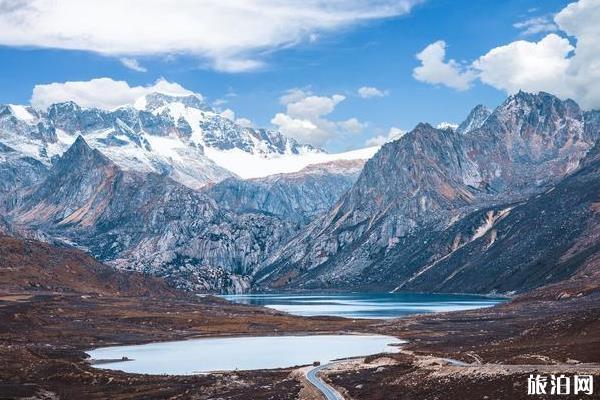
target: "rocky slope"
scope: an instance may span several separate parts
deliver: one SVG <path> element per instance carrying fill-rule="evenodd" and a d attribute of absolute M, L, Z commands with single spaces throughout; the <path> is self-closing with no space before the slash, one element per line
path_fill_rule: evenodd
<path fill-rule="evenodd" d="M 99 262 L 84 252 L 71 248 L 58 248 L 51 245 L 33 240 L 20 239 L 6 235 L 0 233 L 0 293 L 19 293 L 23 292 L 38 293 L 91 293 L 104 295 L 157 296 L 173 297 L 178 293 L 168 286 L 161 280 L 156 278 L 146 277 L 138 273 L 129 273 L 118 271 L 113 268 Z"/>
<path fill-rule="evenodd" d="M 363 160 L 339 160 L 307 167 L 296 173 L 272 175 L 268 177 L 245 180 L 231 178 L 223 181 L 207 189 L 205 193 L 214 199 L 216 203 L 239 213 L 248 212 L 258 212 L 276 216 L 300 225 L 306 224 L 322 213 L 328 210 L 351 186 L 356 180 L 364 164 Z"/>
<path fill-rule="evenodd" d="M 37 182 L 47 174 L 47 168 L 40 162 L 33 158 L 22 155 L 13 149 L 0 143 L 0 196 L 5 196 L 12 192 L 32 185 Z"/>
<path fill-rule="evenodd" d="M 163 175 L 123 170 L 96 149 L 91 149 L 80 136 L 67 152 L 55 162 L 46 179 L 28 189 L 13 206 L 7 218 L 14 231 L 24 235 L 58 241 L 85 249 L 95 257 L 121 268 L 146 272 L 165 277 L 177 286 L 199 291 L 240 291 L 247 287 L 245 276 L 291 232 L 290 224 L 275 217 L 262 214 L 248 213 L 237 214 L 219 207 L 212 199 Z"/>
<path fill-rule="evenodd" d="M 549 263 L 556 256 L 548 244 L 559 238 L 563 252 L 581 231 L 566 235 L 559 227 L 576 227 L 589 217 L 589 198 L 586 193 L 560 190 L 561 199 L 542 197 L 539 203 L 521 203 L 551 189 L 565 177 L 574 172 L 598 138 L 597 112 L 585 113 L 571 100 L 562 101 L 546 93 L 534 94 L 520 93 L 510 97 L 476 128 L 461 131 L 437 130 L 423 123 L 399 140 L 384 146 L 375 157 L 368 161 L 357 182 L 329 212 L 311 224 L 268 260 L 267 264 L 257 275 L 257 282 L 270 287 L 317 288 L 331 287 L 435 291 L 469 291 L 478 292 L 522 290 L 564 277 L 572 272 L 566 267 L 559 273 L 554 270 L 558 262 Z M 513 263 L 517 248 L 522 252 L 528 249 L 532 258 L 512 268 L 506 263 Z M 582 207 L 566 214 L 568 201 L 580 201 Z M 554 207 L 555 219 L 547 222 L 545 204 Z M 520 236 L 506 237 L 511 228 L 518 225 L 521 229 Z M 481 273 L 481 268 L 489 263 L 493 265 L 488 273 Z M 539 229 L 529 221 L 534 221 L 549 229 Z M 536 228 L 540 236 L 531 235 Z M 577 185 L 569 181 L 565 185 Z"/>

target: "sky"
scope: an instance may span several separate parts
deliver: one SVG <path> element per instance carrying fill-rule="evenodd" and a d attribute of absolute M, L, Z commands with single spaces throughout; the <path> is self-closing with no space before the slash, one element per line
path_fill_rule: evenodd
<path fill-rule="evenodd" d="M 217 110 L 245 125 L 278 129 L 291 137 L 337 152 L 383 143 L 422 122 L 459 124 L 473 107 L 480 103 L 493 108 L 517 90 L 548 91 L 562 98 L 572 97 L 586 109 L 600 109 L 600 0 L 300 0 L 180 0 L 175 8 L 168 0 L 86 0 L 0 0 L 0 103 L 31 104 L 42 109 L 52 102 L 70 99 L 92 106 L 110 108 L 141 94 L 160 88 L 174 93 L 198 93 Z"/>

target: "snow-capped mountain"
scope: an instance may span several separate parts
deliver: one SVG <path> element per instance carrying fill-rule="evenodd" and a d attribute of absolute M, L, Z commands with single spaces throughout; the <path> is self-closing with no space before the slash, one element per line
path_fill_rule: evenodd
<path fill-rule="evenodd" d="M 189 187 L 197 189 L 209 183 L 215 183 L 230 177 L 253 178 L 280 173 L 297 172 L 308 165 L 340 159 L 366 159 L 373 155 L 378 148 L 332 155 L 308 145 L 304 145 L 275 131 L 242 126 L 218 113 L 205 104 L 197 95 L 177 96 L 161 93 L 151 93 L 130 104 L 108 111 L 95 108 L 84 108 L 72 102 L 53 104 L 46 110 L 37 110 L 29 106 L 13 105 L 0 106 L 0 142 L 24 156 L 31 157 L 50 167 L 53 158 L 64 153 L 80 134 L 91 147 L 99 150 L 122 169 L 143 172 L 154 172 L 168 176 Z"/>

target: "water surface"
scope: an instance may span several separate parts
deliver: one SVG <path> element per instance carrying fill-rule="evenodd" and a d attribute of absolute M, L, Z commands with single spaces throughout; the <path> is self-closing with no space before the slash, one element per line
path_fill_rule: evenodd
<path fill-rule="evenodd" d="M 95 360 L 120 359 L 125 356 L 133 361 L 106 363 L 94 365 L 98 368 L 145 374 L 170 374 L 183 375 L 219 371 L 270 369 L 310 364 L 317 360 L 323 363 L 342 358 L 363 356 L 385 352 L 398 352 L 398 347 L 391 345 L 403 342 L 395 337 L 376 335 L 307 335 L 300 336 L 206 338 L 172 342 L 164 342 L 139 345 L 100 348 L 87 352 Z"/>
<path fill-rule="evenodd" d="M 470 295 L 430 294 L 398 293 L 348 293 L 326 294 L 287 294 L 262 294 L 228 295 L 222 297 L 232 302 L 264 306 L 295 315 L 306 316 L 324 315 L 351 318 L 396 318 L 416 314 L 452 311 L 465 310 L 489 307 L 504 301 L 504 299 Z"/>

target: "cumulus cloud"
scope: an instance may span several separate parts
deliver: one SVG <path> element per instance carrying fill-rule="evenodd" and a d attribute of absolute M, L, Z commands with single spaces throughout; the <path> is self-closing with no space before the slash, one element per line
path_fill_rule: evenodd
<path fill-rule="evenodd" d="M 127 57 L 123 57 L 119 59 L 122 64 L 126 67 L 132 70 L 139 72 L 147 72 L 147 69 L 139 64 L 139 63 L 136 59 Z"/>
<path fill-rule="evenodd" d="M 388 135 L 380 135 L 370 138 L 365 141 L 365 146 L 380 146 L 386 143 L 396 140 L 400 138 L 406 134 L 406 130 L 401 129 L 396 127 L 391 127 L 387 134 Z"/>
<path fill-rule="evenodd" d="M 534 92 L 551 90 L 557 95 L 568 95 L 567 90 L 566 80 L 570 61 L 567 56 L 574 48 L 568 40 L 555 34 L 549 34 L 538 42 L 520 41 L 513 42 L 507 45 L 494 48 L 474 62 L 474 67 L 478 70 L 481 81 L 509 93 L 513 93 L 521 89 Z"/>
<path fill-rule="evenodd" d="M 366 126 L 356 118 L 352 118 L 342 121 L 335 121 L 325 118 L 334 111 L 337 105 L 345 100 L 345 96 L 338 94 L 330 96 L 322 96 L 316 95 L 309 91 L 301 89 L 291 89 L 280 98 L 280 103 L 286 107 L 285 112 L 278 113 L 272 118 L 271 123 L 276 126 L 283 134 L 297 139 L 302 142 L 317 145 L 323 145 L 337 136 L 350 133 L 360 133 Z"/>
<path fill-rule="evenodd" d="M 234 122 L 243 127 L 248 127 L 248 128 L 253 126 L 253 124 L 251 120 L 246 118 L 236 118 L 236 115 L 234 111 L 228 108 L 221 112 L 220 111 L 220 115 Z"/>
<path fill-rule="evenodd" d="M 558 26 L 554 22 L 551 16 L 541 16 L 532 18 L 522 21 L 513 24 L 514 27 L 522 31 L 521 33 L 523 36 L 527 36 L 545 32 L 554 32 L 558 30 Z"/>
<path fill-rule="evenodd" d="M 600 32 L 600 0 L 579 0 L 568 5 L 554 17 L 554 22 L 559 29 L 558 33 L 550 33 L 538 41 L 520 40 L 494 48 L 474 61 L 468 68 L 475 72 L 471 80 L 479 79 L 484 83 L 509 93 L 513 93 L 522 90 L 533 92 L 546 91 L 563 98 L 570 97 L 587 109 L 600 108 Z M 416 78 L 425 82 L 445 85 L 457 89 L 464 89 L 465 85 L 457 84 L 457 75 L 461 76 L 460 67 L 444 74 L 437 74 L 437 79 L 422 73 L 423 65 L 414 69 Z M 440 53 L 440 44 L 436 42 L 425 49 L 421 54 L 430 49 L 425 58 L 437 60 L 438 68 L 446 53 Z M 446 63 L 446 69 L 453 69 L 452 63 Z M 567 37 L 575 38 L 571 42 Z"/>
<path fill-rule="evenodd" d="M 37 108 L 44 109 L 52 104 L 67 101 L 73 101 L 83 107 L 93 107 L 110 110 L 123 105 L 131 104 L 137 99 L 150 93 L 157 92 L 173 95 L 189 95 L 194 93 L 184 88 L 179 84 L 160 79 L 150 86 L 130 86 L 126 81 L 117 81 L 110 78 L 98 78 L 87 81 L 69 81 L 61 83 L 40 84 L 34 87 L 31 99 L 31 105 Z M 198 97 L 202 96 L 196 93 Z"/>
<path fill-rule="evenodd" d="M 0 45 L 13 46 L 28 46 L 90 51 L 119 56 L 191 54 L 206 60 L 210 66 L 218 70 L 236 72 L 259 68 L 265 64 L 260 55 L 267 50 L 278 49 L 306 41 L 316 41 L 321 35 L 370 21 L 405 14 L 423 0 L 337 0 L 333 1 L 315 0 L 227 0 L 179 1 L 175 7 L 170 0 L 19 0 L 0 3 Z"/>
<path fill-rule="evenodd" d="M 383 97 L 387 95 L 388 95 L 388 91 L 384 90 L 381 90 L 375 87 L 366 86 L 362 86 L 364 87 L 359 88 L 357 92 L 360 97 L 364 98 Z"/>
<path fill-rule="evenodd" d="M 466 67 L 451 59 L 447 61 L 445 60 L 446 54 L 446 44 L 442 39 L 427 46 L 427 47 L 415 56 L 422 64 L 413 70 L 413 74 L 414 78 L 420 81 L 432 84 L 442 84 L 458 90 L 467 90 L 475 78 L 474 72 L 468 67 Z"/>
<path fill-rule="evenodd" d="M 338 122 L 338 126 L 343 130 L 348 132 L 356 134 L 360 133 L 365 129 L 366 125 L 366 124 L 361 122 L 356 118 L 352 117 L 354 118 L 346 119 L 348 120 Z"/>

